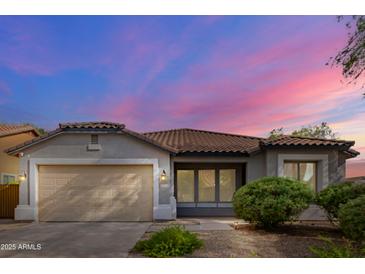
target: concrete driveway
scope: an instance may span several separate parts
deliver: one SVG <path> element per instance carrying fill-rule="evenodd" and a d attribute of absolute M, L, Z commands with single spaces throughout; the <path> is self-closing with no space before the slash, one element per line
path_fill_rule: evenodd
<path fill-rule="evenodd" d="M 148 229 L 151 223 L 145 222 L 102 222 L 72 223 L 16 223 L 12 222 L 6 223 L 2 222 L 0 225 L 0 257 L 88 257 L 127 257 L 129 251 Z"/>

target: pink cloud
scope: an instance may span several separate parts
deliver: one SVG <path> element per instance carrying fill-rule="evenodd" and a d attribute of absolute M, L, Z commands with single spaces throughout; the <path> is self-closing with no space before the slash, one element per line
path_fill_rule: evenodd
<path fill-rule="evenodd" d="M 171 44 L 164 41 L 147 40 L 143 35 L 135 35 L 136 30 L 128 30 L 125 36 L 127 40 L 141 46 L 134 49 L 138 54 L 122 61 L 128 68 L 127 72 L 132 75 L 145 69 L 145 76 L 133 93 L 126 97 L 113 97 L 108 111 L 104 113 L 105 117 L 123 121 L 127 119 L 131 126 L 143 131 L 151 129 L 181 126 L 199 127 L 209 129 L 256 135 L 265 135 L 273 128 L 283 126 L 289 130 L 328 119 L 330 113 L 335 113 L 337 108 L 343 106 L 360 95 L 356 88 L 340 84 L 342 77 L 339 70 L 326 67 L 325 64 L 328 60 L 345 41 L 346 32 L 327 31 L 325 26 L 315 25 L 304 33 L 298 31 L 284 39 L 278 40 L 270 29 L 275 30 L 275 26 L 259 30 L 256 35 L 275 42 L 251 47 L 249 39 L 246 44 L 242 37 L 226 39 L 222 39 L 183 73 L 181 77 L 158 87 L 156 96 L 146 93 L 156 77 L 162 72 L 168 69 L 169 64 L 185 55 L 185 44 L 190 38 L 192 27 L 186 29 L 177 42 Z M 145 26 L 138 26 L 139 33 L 144 32 Z M 147 119 L 147 124 L 141 123 L 138 119 Z M 118 78 L 117 74 L 110 77 L 114 79 Z M 315 31 L 319 28 L 326 31 Z M 116 80 L 116 87 L 120 84 Z"/>
<path fill-rule="evenodd" d="M 352 177 L 365 176 L 365 160 L 360 160 L 362 161 L 348 161 L 346 167 L 346 177 Z"/>

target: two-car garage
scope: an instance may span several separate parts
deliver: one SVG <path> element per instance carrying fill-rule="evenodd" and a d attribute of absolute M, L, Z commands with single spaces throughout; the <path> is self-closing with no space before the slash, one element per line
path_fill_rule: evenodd
<path fill-rule="evenodd" d="M 162 146 L 141 134 L 125 128 L 124 124 L 105 122 L 61 123 L 59 128 L 41 137 L 15 147 L 8 151 L 9 155 L 13 155 L 20 158 L 19 172 L 24 178 L 19 188 L 19 203 L 15 210 L 15 220 L 32 220 L 44 222 L 94 222 L 139 221 L 170 220 L 175 218 L 176 212 L 171 200 L 172 186 L 170 179 L 170 148 Z"/>
<path fill-rule="evenodd" d="M 151 221 L 153 217 L 153 165 L 38 165 L 38 219 L 41 221 Z"/>

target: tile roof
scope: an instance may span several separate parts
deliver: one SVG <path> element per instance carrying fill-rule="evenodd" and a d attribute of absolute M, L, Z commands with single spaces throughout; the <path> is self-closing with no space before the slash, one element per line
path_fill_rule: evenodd
<path fill-rule="evenodd" d="M 277 138 L 271 139 L 269 138 L 262 141 L 263 146 L 267 147 L 274 146 L 309 146 L 307 145 L 314 146 L 338 146 L 351 147 L 356 142 L 352 141 L 339 140 L 327 139 L 313 138 L 307 137 L 291 136 L 287 135 L 283 135 L 283 136 Z"/>
<path fill-rule="evenodd" d="M 61 123 L 59 124 L 59 128 L 64 129 L 121 129 L 125 128 L 125 125 L 124 124 L 116 123 L 102 121 L 100 122 L 86 122 L 66 123 Z"/>
<path fill-rule="evenodd" d="M 175 148 L 179 153 L 192 152 L 222 152 L 243 153 L 248 154 L 260 150 L 260 142 L 263 138 L 232 134 L 185 128 L 180 129 L 175 129 L 163 131 L 151 132 L 144 133 L 145 136 L 163 145 L 166 145 Z"/>
<path fill-rule="evenodd" d="M 354 146 L 354 141 L 334 140 L 300 137 L 284 136 L 274 139 L 270 139 L 234 134 L 185 128 L 151 132 L 147 132 L 142 134 L 125 128 L 124 124 L 105 122 L 84 122 L 82 123 L 63 123 L 59 124 L 59 128 L 43 136 L 38 137 L 17 146 L 10 148 L 6 152 L 13 155 L 28 147 L 66 132 L 70 133 L 82 131 L 111 131 L 117 134 L 125 134 L 129 135 L 156 146 L 175 154 L 191 152 L 202 153 L 212 152 L 213 153 L 239 153 L 247 155 L 260 151 L 263 149 L 273 147 L 293 147 L 307 146 L 332 147 L 340 149 L 346 153 L 349 157 L 356 157 L 359 153 L 349 147 Z"/>
<path fill-rule="evenodd" d="M 18 134 L 33 131 L 38 137 L 39 135 L 39 134 L 37 130 L 33 127 L 29 125 L 19 124 L 21 125 L 9 124 L 0 124 L 0 137 L 4 137 L 6 136 Z"/>
<path fill-rule="evenodd" d="M 354 157 L 358 155 L 358 152 L 350 148 L 354 143 L 354 141 L 337 140 L 333 140 L 314 138 L 287 136 L 283 136 L 275 139 L 263 138 L 242 135 L 208 131 L 184 128 L 182 129 L 175 129 L 163 131 L 149 132 L 143 134 L 161 144 L 173 147 L 180 153 L 193 152 L 235 152 L 249 154 L 259 151 L 263 148 L 276 147 L 307 146 L 317 146 L 326 147 L 330 146 L 344 149 L 350 157 Z"/>

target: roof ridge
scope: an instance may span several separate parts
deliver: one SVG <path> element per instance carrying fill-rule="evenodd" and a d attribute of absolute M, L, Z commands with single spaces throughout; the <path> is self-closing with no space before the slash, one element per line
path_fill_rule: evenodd
<path fill-rule="evenodd" d="M 233 133 L 220 132 L 216 131 L 204 130 L 200 129 L 186 128 L 173 128 L 175 129 L 164 130 L 147 132 L 141 133 L 144 134 L 150 134 L 166 132 L 177 131 L 181 131 L 185 130 L 197 132 L 202 132 L 216 134 L 230 136 L 240 137 L 244 137 L 254 139 L 265 140 L 265 138 L 253 136 L 237 134 Z"/>
<path fill-rule="evenodd" d="M 100 128 L 105 127 L 117 129 L 121 129 L 125 128 L 125 124 L 113 122 L 103 121 L 89 121 L 87 122 L 75 122 L 59 123 L 59 127 L 58 128 L 64 129 L 68 128 L 72 129 L 73 128 L 96 128 L 96 127 Z"/>

